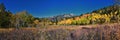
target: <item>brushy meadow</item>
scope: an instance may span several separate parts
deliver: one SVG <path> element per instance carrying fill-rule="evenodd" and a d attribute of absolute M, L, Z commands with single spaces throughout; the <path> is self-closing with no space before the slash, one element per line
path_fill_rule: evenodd
<path fill-rule="evenodd" d="M 63 26 L 56 27 L 58 26 L 55 27 L 57 28 L 52 28 L 52 25 L 51 28 L 24 28 L 16 29 L 12 28 L 6 29 L 1 29 L 0 32 L 0 40 L 120 40 L 120 26 L 119 28 L 120 24 L 118 23 L 115 24 L 110 24 L 98 25 L 94 25 L 94 27 L 89 25 L 89 27 L 85 27 L 84 25 L 84 27 L 80 26 L 77 26 L 73 28 L 72 26 L 65 26 L 67 27 Z M 92 28 L 89 28 L 90 27 Z"/>

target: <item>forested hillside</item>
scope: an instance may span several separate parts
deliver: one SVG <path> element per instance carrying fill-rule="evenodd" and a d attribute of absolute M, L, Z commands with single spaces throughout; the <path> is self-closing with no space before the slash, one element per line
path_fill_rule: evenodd
<path fill-rule="evenodd" d="M 113 5 L 111 6 L 106 7 L 96 10 L 95 10 L 91 12 L 89 12 L 85 14 L 83 14 L 79 16 L 72 17 L 68 19 L 65 19 L 57 23 L 59 24 L 62 25 L 60 24 L 65 25 L 80 25 L 93 24 L 98 24 L 111 23 L 115 23 L 120 21 L 120 9 L 119 11 L 120 7 L 119 5 Z"/>
<path fill-rule="evenodd" d="M 94 24 L 98 24 L 111 23 L 115 23 L 120 21 L 120 9 L 119 11 L 120 7 L 119 5 L 113 5 L 106 7 L 96 10 L 95 10 L 91 12 L 81 14 L 83 15 L 78 16 L 71 14 L 67 14 L 55 16 L 52 17 L 40 18 L 32 16 L 29 12 L 25 11 L 18 12 L 15 14 L 11 13 L 8 9 L 7 11 L 3 3 L 1 3 L 0 6 L 0 27 L 3 28 L 8 28 L 13 27 L 17 28 L 22 27 L 36 27 L 50 25 L 83 25 Z"/>

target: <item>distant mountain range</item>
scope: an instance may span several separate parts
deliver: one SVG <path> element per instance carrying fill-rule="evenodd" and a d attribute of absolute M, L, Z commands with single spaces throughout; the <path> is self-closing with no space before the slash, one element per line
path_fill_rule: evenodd
<path fill-rule="evenodd" d="M 50 19 L 52 21 L 56 22 L 56 20 L 59 21 L 63 20 L 64 18 L 68 18 L 76 16 L 73 14 L 62 14 L 64 15 L 59 15 L 51 17 L 48 17 L 48 19 Z"/>
<path fill-rule="evenodd" d="M 51 18 L 61 18 L 72 17 L 76 15 L 73 14 L 65 14 L 61 15 L 54 16 Z"/>

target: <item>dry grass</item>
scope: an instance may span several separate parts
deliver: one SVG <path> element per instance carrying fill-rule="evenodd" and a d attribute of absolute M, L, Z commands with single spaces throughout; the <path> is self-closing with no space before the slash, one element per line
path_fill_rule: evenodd
<path fill-rule="evenodd" d="M 110 24 L 98 25 L 100 24 L 94 25 L 90 25 L 78 26 L 74 25 L 70 26 L 61 26 L 57 25 L 47 26 L 43 28 L 25 28 L 17 29 L 13 28 L 5 29 L 1 28 L 3 29 L 0 29 L 0 40 L 120 40 L 120 24 L 118 23 L 114 23 L 116 24 Z"/>

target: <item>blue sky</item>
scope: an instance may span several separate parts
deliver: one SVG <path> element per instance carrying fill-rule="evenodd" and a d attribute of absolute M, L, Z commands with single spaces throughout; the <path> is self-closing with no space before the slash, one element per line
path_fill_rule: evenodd
<path fill-rule="evenodd" d="M 11 11 L 11 12 L 15 14 L 16 12 L 20 12 L 21 11 L 26 10 L 31 14 L 36 17 L 46 17 L 53 16 L 57 15 L 66 14 L 72 13 L 76 15 L 79 15 L 83 13 L 91 12 L 91 11 L 99 9 L 104 7 L 109 6 L 114 4 L 114 1 L 112 0 L 0 0 L 0 3 L 4 3 L 6 7 L 6 9 Z"/>

